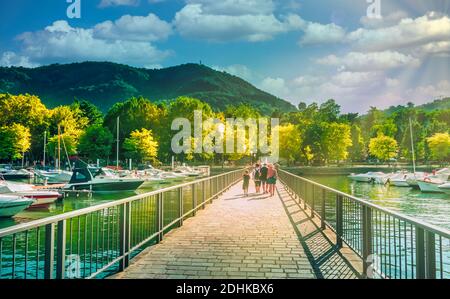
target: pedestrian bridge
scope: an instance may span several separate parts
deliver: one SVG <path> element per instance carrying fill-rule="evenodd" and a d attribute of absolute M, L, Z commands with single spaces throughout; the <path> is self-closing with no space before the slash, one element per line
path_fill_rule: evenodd
<path fill-rule="evenodd" d="M 286 278 L 322 279 L 343 278 L 450 278 L 450 236 L 449 232 L 382 208 L 367 202 L 281 170 L 276 194 L 272 197 L 265 194 L 252 194 L 244 198 L 240 182 L 243 171 L 238 170 L 137 196 L 19 225 L 0 231 L 0 278 L 125 278 L 179 278 L 183 279 Z"/>

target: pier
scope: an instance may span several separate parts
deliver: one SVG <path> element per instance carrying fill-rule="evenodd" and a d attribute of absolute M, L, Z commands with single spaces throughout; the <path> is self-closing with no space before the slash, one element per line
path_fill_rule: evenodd
<path fill-rule="evenodd" d="M 364 278 L 379 278 L 404 279 L 429 278 L 450 279 L 450 232 L 411 218 L 306 179 L 280 169 L 276 195 L 272 198 L 264 194 L 251 194 L 247 197 L 242 196 L 241 184 L 242 170 L 238 170 L 79 210 L 14 226 L 0 231 L 0 278 L 60 279 L 67 278 L 190 278 L 194 279 L 219 278 L 301 278 L 305 279 Z"/>

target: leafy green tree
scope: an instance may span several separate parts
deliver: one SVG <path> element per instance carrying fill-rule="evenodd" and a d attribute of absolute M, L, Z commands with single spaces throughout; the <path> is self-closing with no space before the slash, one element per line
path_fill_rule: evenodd
<path fill-rule="evenodd" d="M 450 137 L 449 133 L 437 133 L 431 137 L 427 138 L 428 145 L 430 149 L 432 159 L 435 159 L 436 161 L 443 162 L 449 162 L 450 160 Z"/>
<path fill-rule="evenodd" d="M 59 141 L 59 149 L 58 146 L 58 135 L 52 136 L 54 137 L 49 138 L 47 145 L 47 151 L 50 157 L 57 158 L 58 156 L 58 151 L 61 150 L 60 154 L 61 160 L 66 159 L 66 152 L 70 156 L 77 154 L 77 148 L 79 140 L 74 136 L 68 133 L 60 134 Z"/>
<path fill-rule="evenodd" d="M 326 152 L 325 155 L 327 161 L 338 161 L 346 160 L 348 156 L 348 149 L 352 144 L 351 133 L 349 124 L 331 123 L 327 125 L 325 136 L 323 138 L 324 148 Z"/>
<path fill-rule="evenodd" d="M 99 109 L 99 108 L 90 102 L 85 100 L 80 101 L 76 100 L 75 100 L 73 104 L 71 106 L 73 110 L 79 110 L 80 112 L 80 116 L 88 119 L 88 125 L 91 126 L 95 125 L 99 125 L 103 123 L 103 114 Z"/>
<path fill-rule="evenodd" d="M 9 126 L 4 126 L 0 127 L 0 159 L 14 160 L 23 158 L 25 152 L 29 150 L 31 146 L 31 137 L 30 130 L 26 127 L 20 124 L 13 124 Z"/>
<path fill-rule="evenodd" d="M 392 159 L 396 157 L 398 152 L 398 143 L 394 138 L 380 134 L 377 137 L 370 139 L 369 148 L 369 153 L 373 156 L 382 161 L 386 161 L 388 162 Z"/>
<path fill-rule="evenodd" d="M 322 122 L 335 122 L 338 120 L 340 113 L 340 105 L 337 104 L 334 99 L 330 99 L 320 105 L 319 112 L 319 116 Z"/>
<path fill-rule="evenodd" d="M 351 133 L 352 145 L 349 149 L 349 158 L 353 161 L 361 161 L 365 159 L 365 145 L 361 129 L 357 124 L 353 124 L 351 127 Z"/>
<path fill-rule="evenodd" d="M 110 155 L 112 150 L 113 136 L 109 130 L 97 124 L 92 126 L 88 127 L 85 132 L 81 135 L 78 147 L 78 151 L 80 155 L 87 158 L 92 161 L 98 158 L 103 159 L 107 159 Z"/>
<path fill-rule="evenodd" d="M 301 153 L 301 148 L 302 142 L 299 130 L 292 124 L 284 125 L 279 127 L 279 139 L 280 143 L 279 152 L 280 157 L 285 159 L 289 163 L 299 160 Z"/>
<path fill-rule="evenodd" d="M 125 152 L 125 156 L 139 162 L 143 162 L 150 161 L 154 162 L 156 160 L 158 148 L 158 142 L 155 141 L 152 134 L 152 131 L 144 128 L 140 130 L 136 130 L 131 133 L 130 137 L 125 139 L 123 146 Z"/>

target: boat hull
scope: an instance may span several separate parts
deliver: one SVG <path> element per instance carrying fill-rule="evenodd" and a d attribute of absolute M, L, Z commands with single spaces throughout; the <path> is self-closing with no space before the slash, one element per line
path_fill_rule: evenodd
<path fill-rule="evenodd" d="M 2 202 L 0 200 L 0 217 L 3 218 L 12 217 L 21 212 L 30 206 L 33 202 L 34 201 L 30 200 L 19 199 L 14 201 Z"/>
<path fill-rule="evenodd" d="M 390 180 L 390 184 L 397 187 L 410 187 L 410 186 L 407 182 L 406 180 Z"/>
<path fill-rule="evenodd" d="M 144 180 L 138 180 L 134 181 L 110 182 L 103 182 L 105 183 L 100 182 L 92 183 L 87 182 L 87 183 L 70 184 L 65 187 L 65 189 L 70 190 L 89 190 L 93 192 L 99 192 L 106 193 L 110 192 L 127 191 L 134 191 L 140 187 L 144 182 Z"/>
<path fill-rule="evenodd" d="M 422 192 L 431 193 L 444 193 L 444 191 L 438 187 L 442 184 L 438 184 L 430 182 L 419 181 L 417 182 L 419 186 L 419 187 Z"/>

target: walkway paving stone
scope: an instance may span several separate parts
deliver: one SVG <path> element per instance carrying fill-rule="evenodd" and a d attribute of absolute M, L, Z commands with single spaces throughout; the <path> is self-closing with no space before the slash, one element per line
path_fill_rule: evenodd
<path fill-rule="evenodd" d="M 258 195 L 254 194 L 247 197 L 242 196 L 241 184 L 237 184 L 206 208 L 198 212 L 196 216 L 186 220 L 183 226 L 166 235 L 162 242 L 149 248 L 139 255 L 125 271 L 114 276 L 113 278 L 135 279 L 147 278 L 222 279 L 247 278 L 316 278 L 314 270 L 302 245 L 297 234 L 288 217 L 278 194 L 271 198 L 266 195 Z"/>

